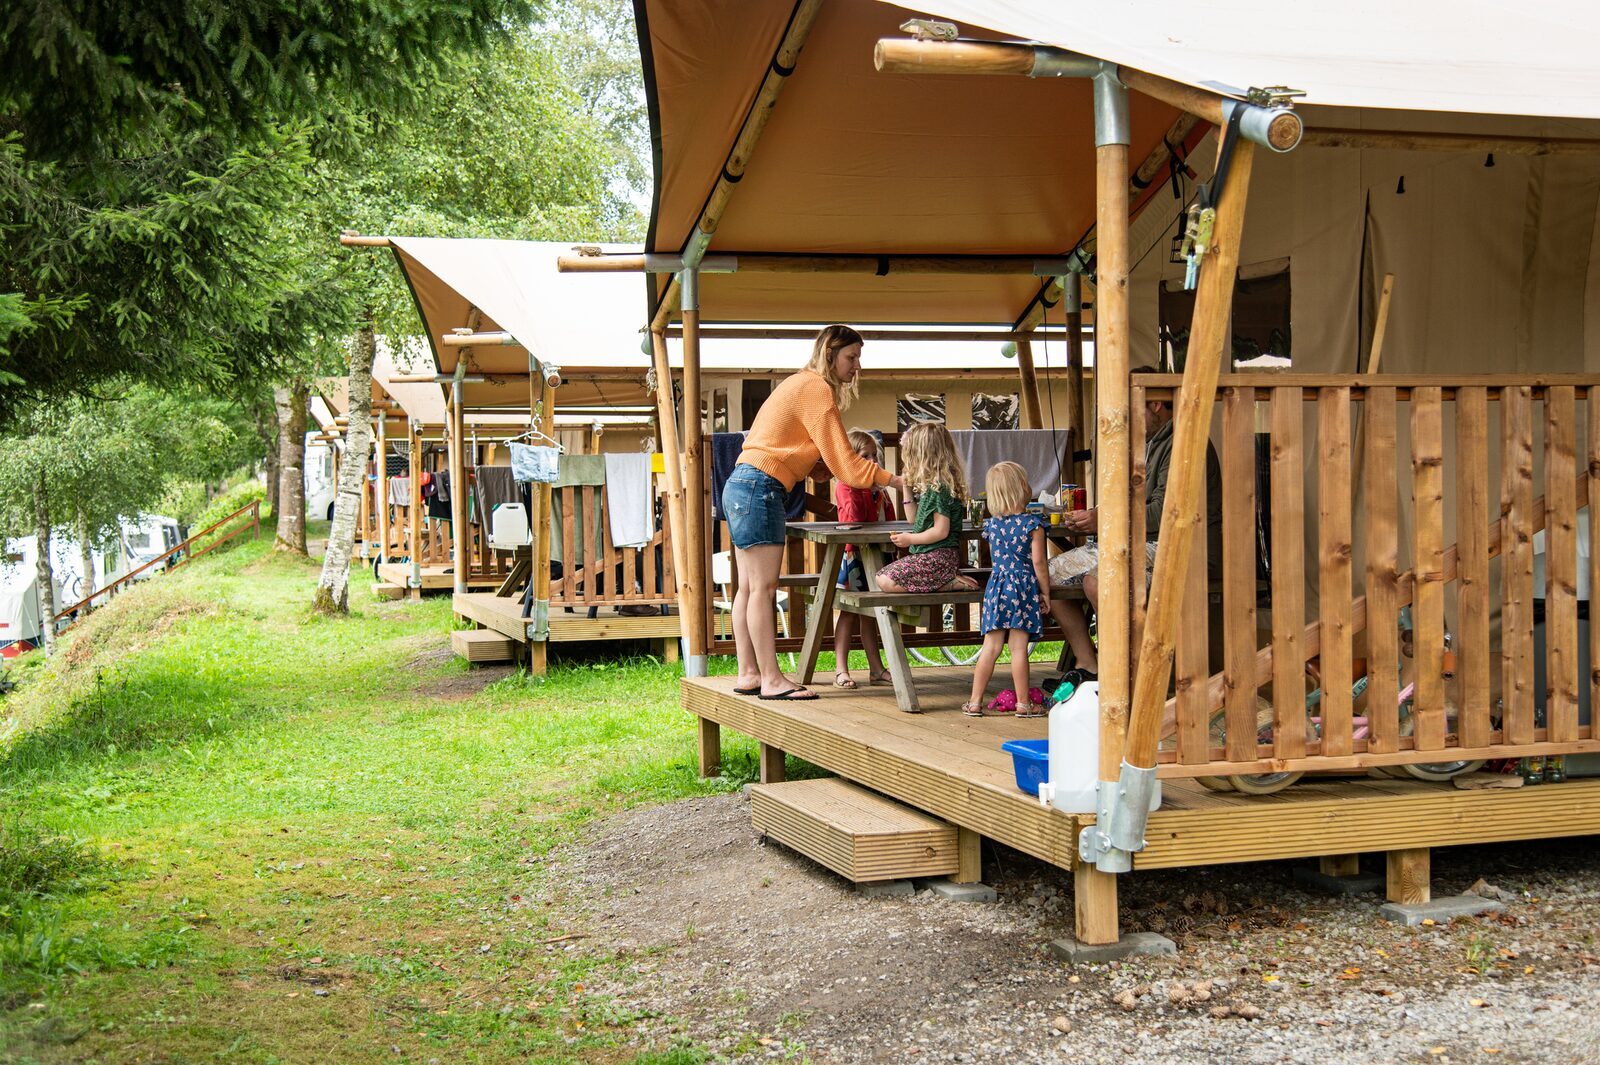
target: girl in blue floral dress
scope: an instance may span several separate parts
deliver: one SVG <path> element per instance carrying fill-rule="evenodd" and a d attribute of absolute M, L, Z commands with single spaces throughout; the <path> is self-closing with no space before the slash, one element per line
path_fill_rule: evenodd
<path fill-rule="evenodd" d="M 1024 512 L 1031 495 L 1026 472 L 1015 462 L 1001 462 L 989 469 L 986 479 L 986 493 L 991 516 L 984 524 L 983 535 L 989 544 L 993 568 L 985 589 L 980 626 L 985 638 L 975 668 L 970 700 L 961 707 L 967 716 L 984 716 L 983 697 L 1002 647 L 1009 646 L 1017 717 L 1040 717 L 1046 712 L 1030 698 L 1028 645 L 1043 634 L 1043 616 L 1049 609 L 1049 580 L 1046 565 L 1045 536 L 1040 516 Z"/>

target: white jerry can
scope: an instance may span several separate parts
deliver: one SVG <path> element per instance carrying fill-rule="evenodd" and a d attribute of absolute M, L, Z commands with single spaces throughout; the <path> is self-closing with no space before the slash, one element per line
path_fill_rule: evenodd
<path fill-rule="evenodd" d="M 1049 719 L 1049 779 L 1039 787 L 1040 802 L 1065 813 L 1092 814 L 1097 812 L 1100 719 L 1097 681 L 1087 681 L 1075 689 L 1070 697 L 1052 707 Z M 1157 782 L 1149 810 L 1154 811 L 1160 806 L 1160 786 Z"/>
<path fill-rule="evenodd" d="M 503 503 L 495 506 L 491 515 L 491 527 L 489 543 L 493 549 L 507 550 L 531 545 L 531 534 L 527 510 L 522 503 Z"/>

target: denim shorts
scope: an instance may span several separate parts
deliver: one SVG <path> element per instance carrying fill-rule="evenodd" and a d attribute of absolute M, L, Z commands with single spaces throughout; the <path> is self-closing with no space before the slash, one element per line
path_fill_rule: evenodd
<path fill-rule="evenodd" d="M 788 493 L 780 481 L 749 464 L 739 463 L 723 487 L 722 508 L 727 517 L 731 539 L 736 548 L 745 549 L 761 545 L 786 543 L 786 514 Z"/>

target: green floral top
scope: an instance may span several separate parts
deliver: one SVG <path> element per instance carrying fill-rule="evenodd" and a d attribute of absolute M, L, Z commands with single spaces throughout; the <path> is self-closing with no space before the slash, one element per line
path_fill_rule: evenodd
<path fill-rule="evenodd" d="M 912 545 L 908 550 L 910 554 L 927 553 L 938 549 L 958 547 L 965 507 L 941 484 L 923 492 L 917 500 L 917 508 L 912 523 L 912 531 L 920 533 L 930 528 L 936 515 L 944 513 L 950 520 L 950 532 L 944 539 L 932 543 Z"/>

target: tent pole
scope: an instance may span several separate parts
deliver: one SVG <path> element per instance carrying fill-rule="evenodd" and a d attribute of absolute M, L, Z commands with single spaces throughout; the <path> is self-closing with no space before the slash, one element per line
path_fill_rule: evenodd
<path fill-rule="evenodd" d="M 1037 378 L 1031 350 L 1031 342 L 1027 339 L 1018 339 L 1016 343 L 1016 354 L 1025 428 L 1031 429 L 1043 429 L 1043 422 Z"/>
<path fill-rule="evenodd" d="M 1075 272 L 1062 278 L 1066 331 L 1068 403 L 1070 411 L 1069 426 L 1069 442 L 1075 452 L 1094 445 L 1084 433 L 1086 417 L 1084 404 L 1083 359 L 1081 276 Z M 1073 460 L 1070 466 L 1072 484 L 1083 484 L 1084 469 L 1081 461 Z"/>
<path fill-rule="evenodd" d="M 387 563 L 389 531 L 388 480 L 386 454 L 386 439 L 387 415 L 386 411 L 381 411 L 377 414 L 376 441 L 377 454 L 376 463 L 376 480 L 377 490 L 374 502 L 378 520 L 378 542 L 377 565 L 381 566 Z"/>
<path fill-rule="evenodd" d="M 1124 742 L 1129 696 L 1131 585 L 1130 581 L 1129 406 L 1129 197 L 1127 87 L 1105 73 L 1095 79 L 1097 207 L 1096 230 L 1097 292 L 1096 337 L 1097 441 L 1095 447 L 1098 566 L 1098 605 L 1100 726 L 1099 733 L 1100 809 L 1109 808 Z M 1131 855 L 1101 847 L 1092 857 L 1101 873 L 1125 872 L 1131 868 Z M 1084 830 L 1087 835 L 1099 829 L 1099 823 Z"/>
<path fill-rule="evenodd" d="M 470 565 L 466 503 L 465 451 L 463 401 L 463 384 L 456 380 L 449 389 L 449 478 L 451 494 L 451 524 L 454 595 L 465 595 L 469 590 Z M 464 361 L 457 368 L 464 367 Z"/>
<path fill-rule="evenodd" d="M 1148 796 L 1155 780 L 1155 760 L 1179 614 L 1194 535 L 1204 528 L 1204 484 L 1209 434 L 1220 366 L 1229 349 L 1229 327 L 1241 237 L 1255 145 L 1240 137 L 1218 205 L 1214 239 L 1202 265 L 1183 383 L 1178 396 L 1167 489 L 1134 690 L 1133 708 L 1120 775 L 1120 791 L 1127 805 L 1117 810 L 1110 831 L 1115 844 L 1129 850 L 1142 845 L 1147 807 L 1127 797 Z"/>
<path fill-rule="evenodd" d="M 551 580 L 552 484 L 540 482 L 535 489 L 535 534 L 537 538 L 533 547 L 532 576 L 534 608 L 532 631 L 529 635 L 531 672 L 538 677 L 547 673 L 549 638 L 549 607 Z M 547 438 L 554 438 L 554 387 L 550 375 L 541 375 L 538 384 L 538 399 L 534 407 L 533 427 Z M 614 575 L 607 573 L 607 581 L 614 580 Z"/>
<path fill-rule="evenodd" d="M 685 609 L 685 633 L 688 639 L 688 657 L 685 664 L 686 677 L 702 677 L 708 675 L 706 616 L 706 572 L 709 555 L 703 446 L 704 427 L 701 415 L 701 381 L 699 323 L 699 279 L 697 270 L 687 269 L 680 276 L 680 298 L 683 323 L 683 401 L 684 459 L 685 475 L 684 492 L 689 534 L 687 549 L 689 600 Z"/>
<path fill-rule="evenodd" d="M 682 629 L 683 619 L 689 615 L 688 570 L 686 559 L 687 528 L 684 505 L 682 468 L 680 464 L 680 447 L 672 377 L 665 339 L 659 331 L 652 331 L 651 340 L 656 379 L 657 418 L 660 430 L 659 446 L 663 456 L 663 465 L 667 486 L 667 513 L 670 530 L 669 538 L 679 605 L 681 635 L 687 635 Z"/>
<path fill-rule="evenodd" d="M 783 88 L 793 71 L 822 4 L 822 0 L 797 0 L 784 35 L 767 67 L 759 89 L 686 244 L 684 251 L 684 266 L 696 267 L 710 245 L 737 183 L 741 180 Z M 681 275 L 672 280 L 662 294 L 652 320 L 652 329 L 663 329 L 670 320 L 681 298 Z"/>
<path fill-rule="evenodd" d="M 421 526 L 422 496 L 421 476 L 422 470 L 422 440 L 420 423 L 412 420 L 408 422 L 409 482 L 408 518 L 411 598 L 420 600 L 422 593 L 422 566 L 421 562 L 422 536 Z"/>

